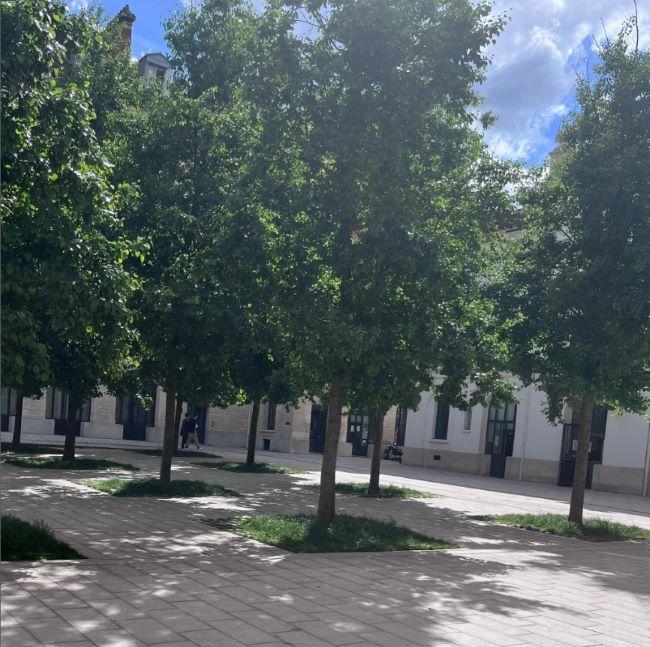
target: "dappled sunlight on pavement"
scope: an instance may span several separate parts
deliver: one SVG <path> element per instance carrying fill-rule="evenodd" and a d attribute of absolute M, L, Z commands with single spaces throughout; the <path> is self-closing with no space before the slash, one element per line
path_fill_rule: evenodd
<path fill-rule="evenodd" d="M 236 473 L 196 466 L 197 458 L 175 457 L 173 479 L 196 479 L 235 490 L 242 496 L 159 499 L 114 497 L 71 482 L 82 478 L 149 478 L 157 476 L 159 458 L 133 452 L 92 448 L 80 450 L 84 456 L 129 462 L 140 468 L 140 472 L 47 471 L 3 465 L 3 511 L 28 519 L 43 519 L 60 537 L 89 558 L 81 561 L 3 564 L 3 647 L 49 644 L 88 646 L 172 645 L 255 646 L 295 645 L 316 647 L 385 645 L 391 647 L 548 645 L 585 647 L 643 644 L 650 632 L 650 545 L 646 542 L 589 543 L 490 524 L 467 515 L 510 511 L 523 505 L 565 505 L 551 498 L 477 489 L 476 484 L 425 481 L 417 471 L 410 480 L 390 474 L 383 482 L 426 490 L 442 497 L 422 499 L 370 499 L 337 494 L 338 512 L 393 520 L 419 532 L 459 544 L 456 550 L 380 553 L 293 554 L 208 526 L 204 520 L 256 513 L 314 513 L 317 501 L 318 466 L 302 463 L 311 473 L 286 475 Z M 341 480 L 366 481 L 366 461 L 354 472 L 352 460 L 343 461 Z M 259 460 L 296 465 L 294 457 L 260 456 Z"/>

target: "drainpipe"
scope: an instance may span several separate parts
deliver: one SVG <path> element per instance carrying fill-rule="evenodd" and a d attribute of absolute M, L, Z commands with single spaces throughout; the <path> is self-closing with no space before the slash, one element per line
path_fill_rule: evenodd
<path fill-rule="evenodd" d="M 524 418 L 524 432 L 522 452 L 522 456 L 520 462 L 519 472 L 519 476 L 518 480 L 521 481 L 523 480 L 523 474 L 524 462 L 526 454 L 526 444 L 528 432 L 529 422 L 529 415 L 533 389 L 532 385 L 529 385 L 528 388 Z"/>
<path fill-rule="evenodd" d="M 648 429 L 648 435 L 646 449 L 646 457 L 644 469 L 644 478 L 642 496 L 648 496 L 649 484 L 650 462 L 650 423 Z"/>

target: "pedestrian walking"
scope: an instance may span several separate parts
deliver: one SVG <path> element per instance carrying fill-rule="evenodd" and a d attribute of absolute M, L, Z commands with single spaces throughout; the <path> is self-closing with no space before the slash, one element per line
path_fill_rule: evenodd
<path fill-rule="evenodd" d="M 181 445 L 181 449 L 184 449 L 188 444 L 188 440 L 190 435 L 193 431 L 196 425 L 196 422 L 192 416 L 190 416 L 189 412 L 186 412 L 181 425 L 180 434 L 182 442 Z"/>
<path fill-rule="evenodd" d="M 197 430 L 198 422 L 192 413 L 191 415 L 190 413 L 188 425 L 189 432 L 188 437 L 186 443 L 188 447 L 192 444 L 194 444 L 198 450 L 200 447 L 198 441 Z"/>

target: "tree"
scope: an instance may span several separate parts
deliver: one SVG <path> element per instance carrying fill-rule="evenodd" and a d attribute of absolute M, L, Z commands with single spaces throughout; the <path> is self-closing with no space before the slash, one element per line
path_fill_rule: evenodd
<path fill-rule="evenodd" d="M 484 237 L 505 201 L 501 191 L 503 172 L 486 157 L 480 135 L 471 129 L 476 83 L 481 80 L 486 62 L 484 48 L 499 32 L 503 21 L 489 18 L 489 7 L 461 1 L 440 3 L 387 0 L 380 2 L 305 3 L 316 33 L 302 44 L 305 83 L 300 100 L 308 125 L 302 154 L 312 172 L 307 212 L 311 215 L 302 236 L 313 249 L 321 270 L 317 298 L 294 317 L 298 358 L 309 369 L 313 393 L 328 385 L 328 414 L 317 521 L 326 526 L 335 514 L 335 467 L 342 405 L 352 398 L 358 384 L 378 386 L 377 376 L 384 372 L 394 389 L 389 398 L 378 394 L 376 409 L 380 413 L 420 383 L 426 385 L 432 372 L 448 373 L 444 391 L 455 392 L 473 373 L 461 359 L 462 379 L 449 366 L 447 349 L 468 344 L 467 328 L 476 307 L 474 297 L 481 273 L 480 255 Z M 368 401 L 370 388 L 365 389 L 363 400 Z"/>
<path fill-rule="evenodd" d="M 592 417 L 595 404 L 626 411 L 644 412 L 648 405 L 647 391 L 650 387 L 650 292 L 647 280 L 650 275 L 650 184 L 647 179 L 650 162 L 650 54 L 628 44 L 630 34 L 636 26 L 636 19 L 630 20 L 615 40 L 601 46 L 594 79 L 579 79 L 577 87 L 578 109 L 568 117 L 559 134 L 560 146 L 553 156 L 548 176 L 539 178 L 524 196 L 527 225 L 525 236 L 513 251 L 514 260 L 501 292 L 504 312 L 508 313 L 513 370 L 526 381 L 547 392 L 549 419 L 558 420 L 565 402 L 581 415 L 569 519 L 581 526 Z"/>
<path fill-rule="evenodd" d="M 488 18 L 489 7 L 459 0 L 441 3 L 405 0 L 266 3 L 261 13 L 240 19 L 243 3 L 211 1 L 178 14 L 173 20 L 171 45 L 180 76 L 193 93 L 214 82 L 226 98 L 236 87 L 252 112 L 251 122 L 260 132 L 249 174 L 258 202 L 273 213 L 282 265 L 275 275 L 285 337 L 290 343 L 286 367 L 292 383 L 329 406 L 317 521 L 326 525 L 333 519 L 335 470 L 342 406 L 362 397 L 369 404 L 379 374 L 385 370 L 393 391 L 376 398 L 381 409 L 447 365 L 448 348 L 470 348 L 467 326 L 480 319 L 474 297 L 483 270 L 479 255 L 484 237 L 506 202 L 501 188 L 507 173 L 485 155 L 480 135 L 472 127 L 475 89 L 487 62 L 483 49 L 501 29 L 502 20 Z M 471 369 L 460 378 L 450 369 L 445 390 L 458 391 L 472 373 Z M 229 39 L 237 41 L 236 55 L 220 66 L 220 50 Z M 215 62 L 207 73 L 196 64 L 201 59 Z M 489 369 L 477 382 L 490 382 L 497 374 Z M 390 368 L 401 361 L 410 368 L 394 371 Z M 394 386 L 407 373 L 408 386 Z"/>
<path fill-rule="evenodd" d="M 122 263 L 130 248 L 122 237 L 114 210 L 114 198 L 107 180 L 107 161 L 92 128 L 93 113 L 84 79 L 80 84 L 77 65 L 102 38 L 87 19 L 67 13 L 62 2 L 4 0 L 3 4 L 2 36 L 4 51 L 2 66 L 2 94 L 4 110 L 2 125 L 3 213 L 3 371 L 19 392 L 29 396 L 49 385 L 66 390 L 69 398 L 68 416 L 69 424 L 63 458 L 74 458 L 75 417 L 83 401 L 97 394 L 100 381 L 109 382 L 124 368 L 128 335 L 126 300 L 133 284 Z"/>
<path fill-rule="evenodd" d="M 133 119 L 126 120 L 117 155 L 126 161 L 125 180 L 139 187 L 131 214 L 124 221 L 131 236 L 139 232 L 151 246 L 144 263 L 136 268 L 141 284 L 133 299 L 136 326 L 140 335 L 141 375 L 163 386 L 167 394 L 161 480 L 169 481 L 175 438 L 175 402 L 177 398 L 196 404 L 216 404 L 222 406 L 236 402 L 239 387 L 233 383 L 233 341 L 247 324 L 249 299 L 240 286 L 247 282 L 257 261 L 255 250 L 268 219 L 251 194 L 242 189 L 241 180 L 248 172 L 250 141 L 256 138 L 246 107 L 237 102 L 224 106 L 213 90 L 191 98 L 181 83 L 162 86 L 154 83 L 144 86 L 142 101 L 133 111 Z"/>

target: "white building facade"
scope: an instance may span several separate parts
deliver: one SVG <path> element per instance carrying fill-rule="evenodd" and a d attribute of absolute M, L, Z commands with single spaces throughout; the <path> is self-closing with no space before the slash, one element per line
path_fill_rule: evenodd
<path fill-rule="evenodd" d="M 530 385 L 517 391 L 517 404 L 484 406 L 478 405 L 465 412 L 438 402 L 431 392 L 422 392 L 420 405 L 416 411 L 408 411 L 404 447 L 403 463 L 432 468 L 512 479 L 571 486 L 577 445 L 577 416 L 567 408 L 560 424 L 550 424 L 544 414 L 546 396 Z M 598 407 L 594 413 L 587 485 L 594 489 L 648 496 L 650 488 L 650 424 L 644 417 L 632 414 L 620 415 Z"/>

